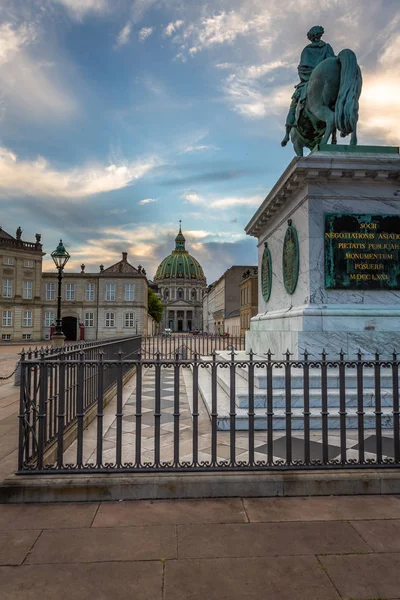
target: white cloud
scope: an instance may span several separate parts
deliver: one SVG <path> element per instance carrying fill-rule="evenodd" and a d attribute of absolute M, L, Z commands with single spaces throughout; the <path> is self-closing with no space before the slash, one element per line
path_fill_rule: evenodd
<path fill-rule="evenodd" d="M 116 43 L 116 47 L 120 47 L 127 44 L 129 41 L 131 33 L 132 27 L 132 25 L 129 21 L 121 30 L 118 35 L 117 38 Z"/>
<path fill-rule="evenodd" d="M 109 216 L 114 215 L 118 215 L 125 214 L 128 212 L 127 209 L 113 209 L 111 210 L 107 210 L 105 214 Z"/>
<path fill-rule="evenodd" d="M 153 27 L 143 27 L 139 32 L 139 41 L 144 42 L 147 38 L 151 36 L 154 30 Z"/>
<path fill-rule="evenodd" d="M 157 199 L 151 198 L 147 198 L 138 202 L 139 205 L 144 205 L 157 202 L 159 200 Z"/>
<path fill-rule="evenodd" d="M 37 40 L 37 31 L 32 25 L 22 24 L 18 28 L 9 23 L 4 23 L 0 28 L 0 87 L 4 112 L 8 115 L 13 115 L 20 121 L 43 119 L 47 122 L 53 119 L 68 118 L 77 111 L 77 101 L 67 90 L 62 80 L 60 66 L 53 61 L 32 59 L 28 52 L 28 46 Z M 51 69 L 51 76 L 47 75 Z"/>
<path fill-rule="evenodd" d="M 36 29 L 30 24 L 22 24 L 18 27 L 13 27 L 11 23 L 3 23 L 0 27 L 0 64 L 3 64 L 9 61 L 25 46 L 33 42 L 36 37 Z"/>
<path fill-rule="evenodd" d="M 184 22 L 183 20 L 178 20 L 174 22 L 170 22 L 164 29 L 164 33 L 167 37 L 171 37 L 174 33 L 175 34 L 177 30 L 183 26 Z"/>
<path fill-rule="evenodd" d="M 263 198 L 258 195 L 254 196 L 246 197 L 227 197 L 218 199 L 211 202 L 209 206 L 213 208 L 227 209 L 236 206 L 257 206 L 261 204 Z"/>
<path fill-rule="evenodd" d="M 147 174 L 158 162 L 156 158 L 152 157 L 134 162 L 108 165 L 91 165 L 74 169 L 58 170 L 50 165 L 45 158 L 39 157 L 35 160 L 20 160 L 13 152 L 6 148 L 0 148 L 0 195 L 21 195 L 38 197 L 67 198 L 71 200 L 77 200 L 97 194 L 120 189 L 132 184 Z"/>
<path fill-rule="evenodd" d="M 195 192 L 189 191 L 182 193 L 181 197 L 185 200 L 190 203 L 197 204 L 203 204 L 205 203 L 205 199 L 201 196 Z"/>
<path fill-rule="evenodd" d="M 79 19 L 83 17 L 88 13 L 104 13 L 109 10 L 109 6 L 107 0 L 52 0 L 55 2 L 64 6 L 70 13 L 74 18 Z"/>

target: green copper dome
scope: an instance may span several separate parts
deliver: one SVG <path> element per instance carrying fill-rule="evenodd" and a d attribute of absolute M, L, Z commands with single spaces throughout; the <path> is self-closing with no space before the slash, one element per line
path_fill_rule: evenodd
<path fill-rule="evenodd" d="M 173 279 L 183 279 L 198 280 L 205 281 L 204 271 L 198 261 L 185 250 L 185 238 L 183 235 L 180 227 L 179 232 L 175 240 L 175 250 L 167 257 L 162 261 L 157 270 L 154 280 Z"/>

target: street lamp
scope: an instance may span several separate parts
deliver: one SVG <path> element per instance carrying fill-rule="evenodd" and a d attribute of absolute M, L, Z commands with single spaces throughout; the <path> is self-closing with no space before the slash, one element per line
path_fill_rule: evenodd
<path fill-rule="evenodd" d="M 136 336 L 138 332 L 138 318 L 135 319 L 136 329 Z"/>
<path fill-rule="evenodd" d="M 61 308 L 61 294 L 62 276 L 63 270 L 70 257 L 63 244 L 62 240 L 61 240 L 55 251 L 51 252 L 51 256 L 58 270 L 58 295 L 57 316 L 55 332 L 53 337 L 54 345 L 63 345 L 65 337 L 62 331 Z"/>

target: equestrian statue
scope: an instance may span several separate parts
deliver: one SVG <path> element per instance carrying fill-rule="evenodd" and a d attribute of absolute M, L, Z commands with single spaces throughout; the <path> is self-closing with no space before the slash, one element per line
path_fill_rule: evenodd
<path fill-rule="evenodd" d="M 318 145 L 327 144 L 331 136 L 332 144 L 337 144 L 336 132 L 340 132 L 341 138 L 351 134 L 350 145 L 357 145 L 357 126 L 359 106 L 359 101 L 362 85 L 362 75 L 354 51 L 347 49 L 342 50 L 336 57 L 331 46 L 321 39 L 324 32 L 323 27 L 314 25 L 306 35 L 311 43 L 305 47 L 302 53 L 298 70 L 300 81 L 295 87 L 286 123 L 286 134 L 280 145 L 285 146 L 291 138 L 297 156 L 303 156 L 304 148 L 314 149 Z"/>

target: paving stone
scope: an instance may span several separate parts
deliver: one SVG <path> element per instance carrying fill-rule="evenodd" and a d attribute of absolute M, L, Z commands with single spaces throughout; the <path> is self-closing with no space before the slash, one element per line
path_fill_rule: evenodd
<path fill-rule="evenodd" d="M 56 569 L 51 565 L 22 566 L 18 568 L 0 567 L 0 578 L 1 600 L 87 600 L 91 598 L 95 600 L 161 600 L 162 576 L 162 563 L 150 562 L 119 563 L 112 563 L 67 565 L 58 565 Z"/>
<path fill-rule="evenodd" d="M 52 529 L 90 527 L 99 505 L 98 503 L 54 503 L 52 504 L 18 504 L 0 505 L 0 530 L 21 529 Z"/>
<path fill-rule="evenodd" d="M 162 526 L 158 527 L 106 528 L 50 530 L 44 531 L 27 559 L 28 564 L 93 562 L 106 561 L 158 560 L 176 557 L 176 536 L 175 527 L 169 526 Z"/>
<path fill-rule="evenodd" d="M 400 554 L 384 554 L 329 556 L 320 557 L 321 562 L 330 578 L 343 598 L 358 600 L 384 599 L 389 598 L 393 599 L 399 596 L 400 582 Z"/>
<path fill-rule="evenodd" d="M 18 531 L 8 532 L 0 531 L 0 565 L 21 565 L 34 543 L 40 535 L 40 530 L 25 530 L 23 531 Z M 1 590 L 0 592 L 0 597 L 3 598 Z"/>
<path fill-rule="evenodd" d="M 382 519 L 400 519 L 400 502 L 397 497 L 391 496 L 343 496 L 341 497 L 321 497 L 277 498 L 256 498 L 243 500 L 250 522 L 287 521 L 351 520 Z"/>
<path fill-rule="evenodd" d="M 248 521 L 240 499 L 206 499 L 204 500 L 149 501 L 123 502 L 112 502 L 102 503 L 94 521 L 93 527 L 114 527 L 162 524 L 207 523 L 242 523 Z"/>
<path fill-rule="evenodd" d="M 400 520 L 382 520 L 378 521 L 374 520 L 372 521 L 362 521 L 352 522 L 353 527 L 358 531 L 361 536 L 374 552 L 400 552 Z M 399 581 L 399 588 L 400 586 L 400 579 Z"/>
<path fill-rule="evenodd" d="M 340 600 L 337 593 L 315 557 L 297 557 L 251 558 L 234 559 L 190 560 L 167 561 L 165 577 L 165 600 L 277 600 Z"/>
<path fill-rule="evenodd" d="M 344 552 L 350 553 L 357 552 L 370 552 L 369 548 L 362 539 L 348 523 L 338 522 L 313 522 L 309 523 L 264 523 L 197 525 L 178 525 L 178 558 L 240 557 L 312 554 L 322 554 Z"/>

